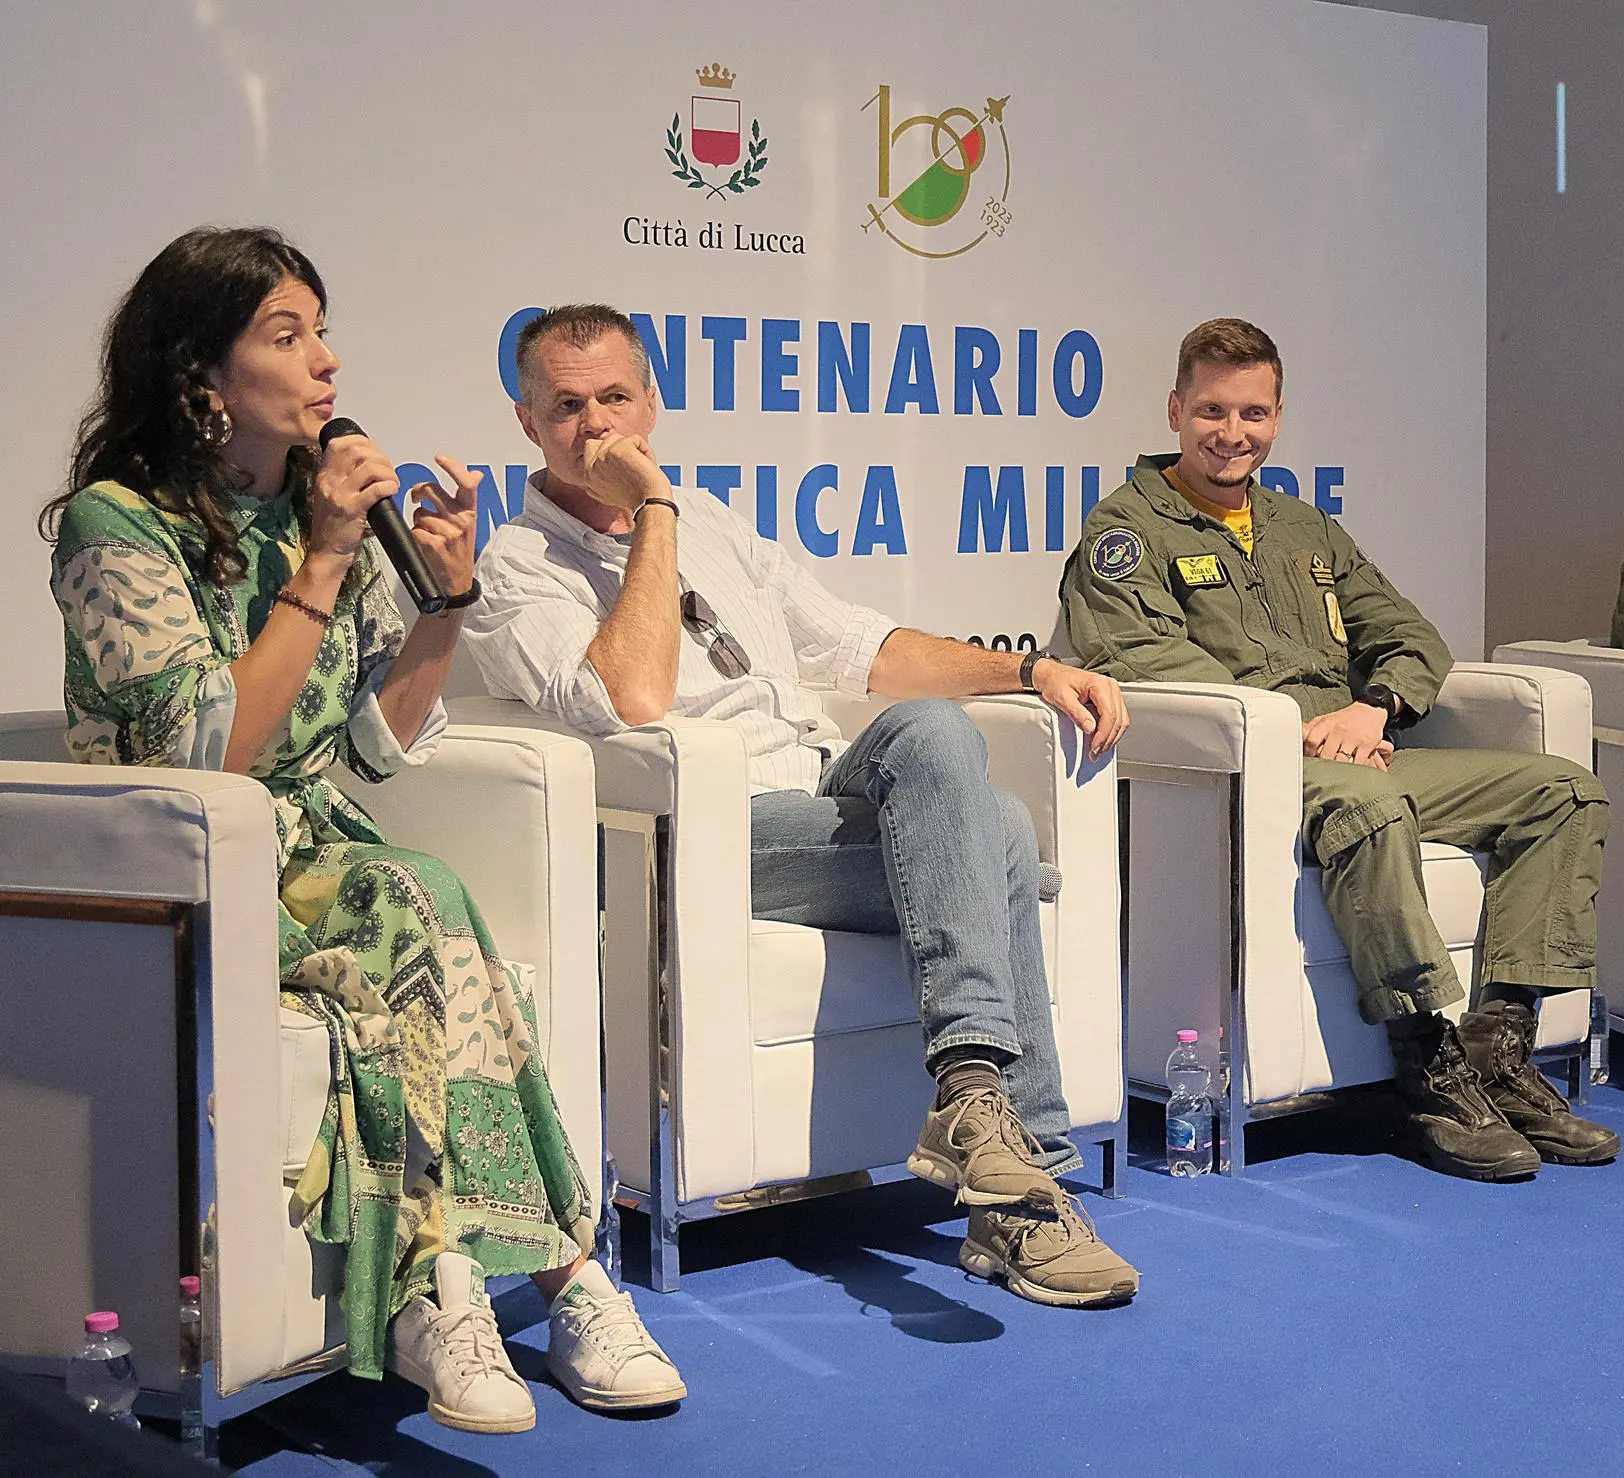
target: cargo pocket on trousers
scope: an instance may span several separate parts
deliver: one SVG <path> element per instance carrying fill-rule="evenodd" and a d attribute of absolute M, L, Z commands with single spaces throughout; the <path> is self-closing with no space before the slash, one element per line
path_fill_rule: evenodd
<path fill-rule="evenodd" d="M 1563 957 L 1585 962 L 1580 968 L 1590 968 L 1594 962 L 1596 943 L 1595 905 L 1589 901 L 1599 890 L 1601 878 L 1601 843 L 1605 842 L 1609 824 L 1609 800 L 1604 786 L 1594 774 L 1579 769 L 1567 778 L 1576 805 L 1564 828 L 1567 834 L 1564 859 L 1565 887 L 1557 889 L 1548 915 L 1547 946 Z"/>

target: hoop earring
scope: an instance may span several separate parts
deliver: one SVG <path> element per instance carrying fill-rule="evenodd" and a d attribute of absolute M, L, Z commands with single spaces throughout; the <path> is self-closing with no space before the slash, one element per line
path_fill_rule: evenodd
<path fill-rule="evenodd" d="M 214 450 L 218 450 L 226 446 L 230 441 L 234 432 L 234 427 L 228 411 L 222 406 L 210 411 L 203 424 L 202 439 L 207 446 Z"/>

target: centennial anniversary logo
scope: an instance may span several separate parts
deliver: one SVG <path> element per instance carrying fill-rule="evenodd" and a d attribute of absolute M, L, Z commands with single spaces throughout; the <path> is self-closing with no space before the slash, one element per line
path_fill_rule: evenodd
<path fill-rule="evenodd" d="M 1002 237 L 1014 221 L 1007 203 L 1010 179 L 1010 148 L 1003 120 L 1010 97 L 987 98 L 980 113 L 957 105 L 940 113 L 912 115 L 893 125 L 891 87 L 886 83 L 863 105 L 862 112 L 877 106 L 877 189 L 861 225 L 865 234 L 872 228 L 908 252 L 929 259 L 946 259 L 964 254 L 991 236 Z M 971 200 L 981 200 L 978 210 L 964 211 Z"/>
<path fill-rule="evenodd" d="M 674 114 L 666 136 L 666 156 L 673 167 L 670 173 L 692 189 L 705 190 L 707 199 L 738 195 L 759 184 L 768 162 L 768 141 L 757 118 L 751 121 L 748 144 L 744 140 L 741 103 L 737 97 L 721 95 L 732 90 L 737 75 L 718 61 L 695 72 L 703 92 L 690 96 L 689 129 L 686 148 L 680 111 Z M 717 170 L 732 170 L 728 174 L 707 178 L 694 161 Z"/>

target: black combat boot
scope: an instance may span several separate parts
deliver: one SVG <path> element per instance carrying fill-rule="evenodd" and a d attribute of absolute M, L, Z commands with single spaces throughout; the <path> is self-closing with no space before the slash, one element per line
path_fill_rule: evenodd
<path fill-rule="evenodd" d="M 1543 1159 L 1562 1164 L 1599 1164 L 1616 1158 L 1620 1151 L 1620 1136 L 1601 1125 L 1573 1115 L 1568 1102 L 1534 1066 L 1531 1060 L 1537 1028 L 1536 1016 L 1526 1005 L 1504 1000 L 1492 1000 L 1462 1018 L 1458 1031 L 1467 1057 L 1482 1082 L 1487 1096 L 1509 1123 L 1533 1145 Z"/>
<path fill-rule="evenodd" d="M 1425 1163 L 1445 1173 L 1481 1180 L 1507 1180 L 1531 1176 L 1539 1170 L 1540 1154 L 1491 1102 L 1464 1052 L 1454 1026 L 1444 1016 L 1428 1013 L 1388 1023 L 1398 1094 L 1409 1114 L 1406 1132 Z"/>

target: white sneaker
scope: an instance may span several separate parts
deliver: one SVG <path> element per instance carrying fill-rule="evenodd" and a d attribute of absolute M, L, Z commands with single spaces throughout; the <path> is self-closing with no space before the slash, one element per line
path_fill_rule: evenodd
<path fill-rule="evenodd" d="M 674 1403 L 686 1397 L 687 1389 L 673 1363 L 644 1327 L 628 1293 L 617 1293 L 602 1266 L 589 1260 L 550 1306 L 550 1337 L 547 1359 L 550 1372 L 576 1402 L 590 1409 L 626 1410 Z"/>
<path fill-rule="evenodd" d="M 391 1322 L 386 1361 L 388 1367 L 429 1393 L 429 1414 L 442 1425 L 472 1432 L 499 1433 L 528 1431 L 535 1426 L 535 1406 L 528 1387 L 511 1366 L 483 1285 L 484 1271 L 476 1261 L 460 1253 L 446 1252 L 436 1258 L 435 1275 L 439 1306 L 424 1296 L 414 1297 Z"/>

